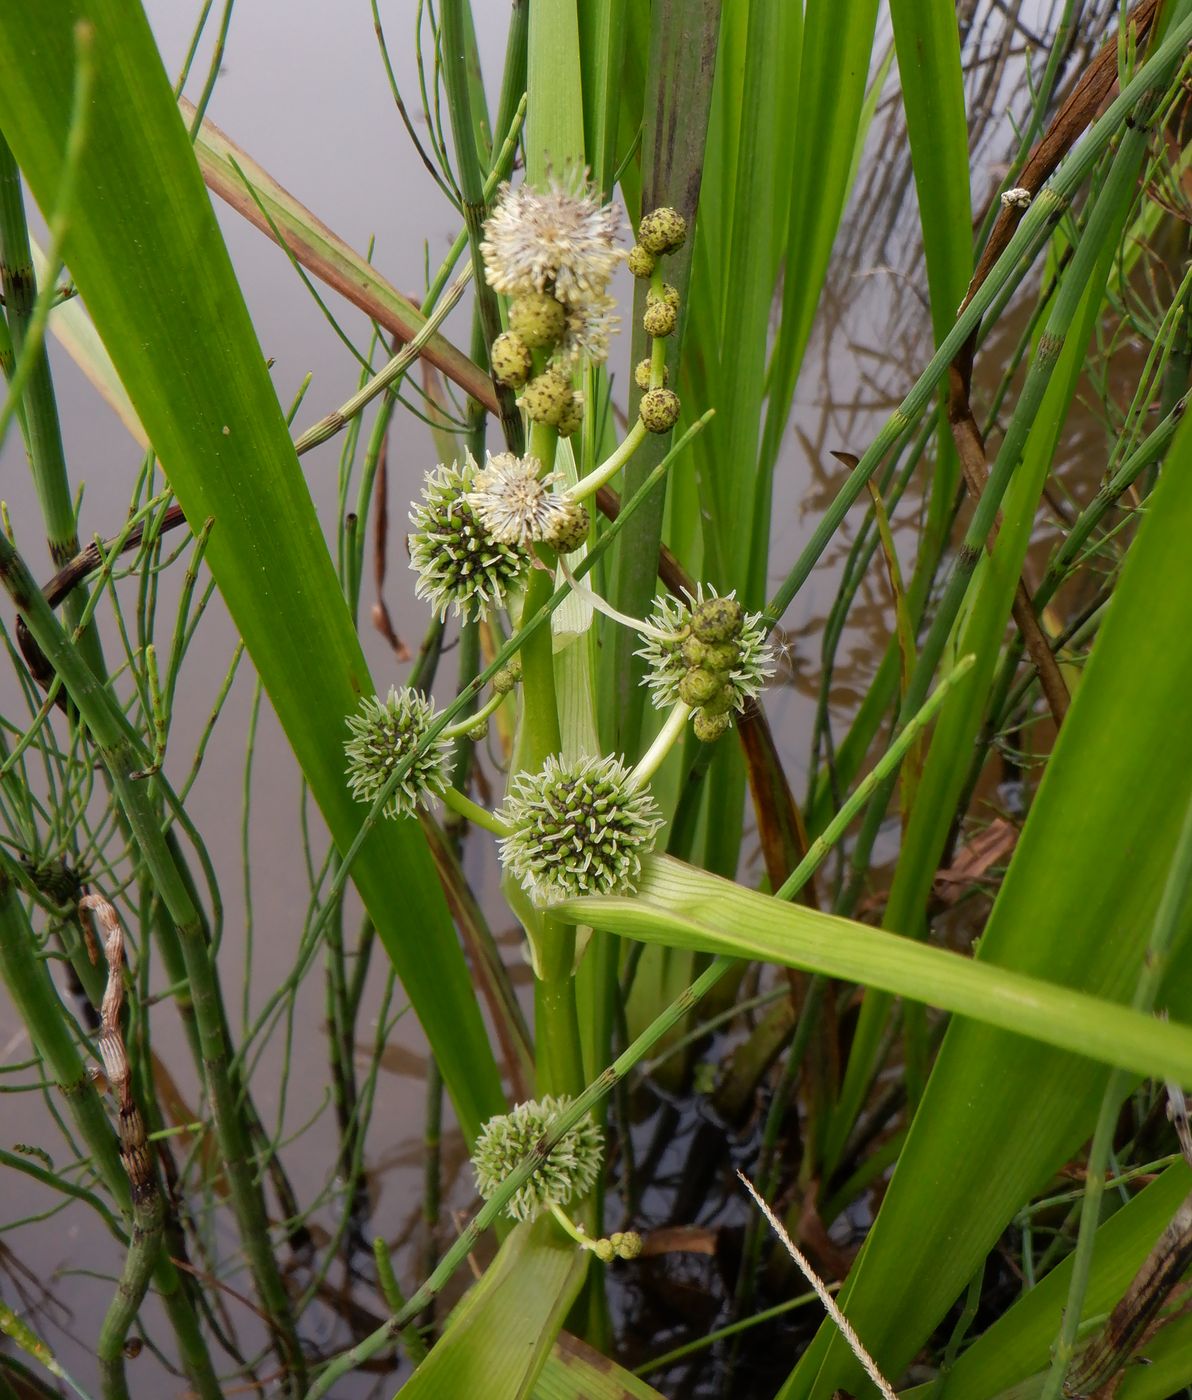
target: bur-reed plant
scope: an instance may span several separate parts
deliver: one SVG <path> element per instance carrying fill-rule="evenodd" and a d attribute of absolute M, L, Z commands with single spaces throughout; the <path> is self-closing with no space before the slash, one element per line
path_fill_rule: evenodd
<path fill-rule="evenodd" d="M 113 1304 L 96 1345 L 102 1394 L 138 1393 L 122 1353 L 153 1253 L 85 1059 L 121 1038 L 135 1082 L 168 1208 L 152 1278 L 192 1388 L 218 1394 L 228 1377 L 309 1397 L 345 1393 L 395 1345 L 413 1360 L 412 1396 L 582 1394 L 599 1366 L 629 1395 L 658 1393 L 614 1365 L 608 1278 L 649 1281 L 649 1172 L 626 1089 L 665 1062 L 671 1094 L 720 1073 L 707 1102 L 755 1105 L 764 1128 L 717 1127 L 722 1159 L 758 1151 L 772 1204 L 828 1272 L 850 1270 L 839 1300 L 859 1344 L 836 1329 L 772 1336 L 770 1395 L 872 1394 L 857 1349 L 896 1384 L 918 1354 L 936 1395 L 1007 1395 L 1050 1367 L 1044 1394 L 1080 1383 L 1082 1325 L 1123 1297 L 1188 1187 L 1178 1162 L 1099 1221 L 1110 1143 L 1138 1162 L 1165 1150 L 1155 1085 L 1192 1081 L 1186 986 L 1187 588 L 1186 278 L 1160 250 L 1176 234 L 1188 6 L 1142 0 L 1114 33 L 1103 5 L 1067 3 L 1051 35 L 1005 180 L 972 230 L 964 36 L 950 5 L 889 6 L 896 83 L 875 4 L 717 7 L 706 0 L 515 4 L 493 119 L 473 17 L 464 0 L 418 9 L 420 127 L 395 72 L 384 6 L 371 11 L 398 113 L 460 229 L 417 309 L 205 119 L 231 10 L 196 107 L 179 106 L 138 9 L 74 0 L 0 15 L 0 200 L 8 393 L 0 420 L 24 437 L 58 580 L 43 593 L 12 530 L 0 540 L 0 577 L 22 621 L 11 655 L 28 716 L 6 719 L 0 797 L 7 842 L 0 972 L 46 1078 L 67 1092 L 69 1170 L 5 1146 L 4 1166 L 93 1209 L 117 1241 Z M 769 555 L 789 424 L 835 242 L 885 84 L 905 116 L 934 352 L 899 370 L 897 409 L 848 460 L 797 559 Z M 173 763 L 188 649 L 216 591 L 240 634 L 194 764 L 224 742 L 220 716 L 243 656 L 280 723 L 314 805 L 301 816 L 309 906 L 280 984 L 262 995 L 230 953 L 219 879 Z M 439 1209 L 438 1101 L 449 1095 L 485 1204 L 402 1300 L 385 1240 L 368 1249 L 367 1158 L 385 1131 L 376 1088 L 399 986 L 430 1042 L 427 1209 Z M 307 289 L 323 281 L 373 318 L 362 346 L 315 293 L 358 370 L 357 391 L 302 432 L 308 384 L 281 410 L 202 180 L 286 249 Z M 129 523 L 86 556 L 42 338 L 66 332 L 143 447 Z M 368 523 L 409 511 L 410 592 L 427 606 L 428 630 L 410 670 L 391 686 L 373 681 L 359 638 Z M 336 1138 L 323 1191 L 304 1199 L 287 1175 L 290 1089 L 305 981 L 321 959 Z M 848 555 L 825 633 L 805 811 L 791 794 L 789 740 L 766 721 L 786 641 L 837 549 Z M 97 1040 L 50 973 L 68 970 L 98 1000 L 77 904 L 84 887 L 126 906 L 130 966 L 125 1027 L 113 992 Z M 858 595 L 880 573 L 888 651 L 839 737 L 831 674 Z M 1047 524 L 1076 402 L 1092 383 L 1112 434 L 1099 492 L 1074 487 L 1063 539 Z M 975 840 L 999 763 L 1029 748 L 1025 819 L 1004 875 L 979 866 Z M 497 863 L 530 969 L 533 1032 L 469 877 Z M 181 1014 L 200 1097 L 173 1133 L 155 1049 L 164 1004 Z M 335 1265 L 377 1267 L 370 1308 L 328 1341 L 312 1323 Z M 491 1228 L 499 1248 L 481 1278 L 427 1338 L 413 1331 Z M 298 458 L 338 447 L 337 513 L 326 545 Z M 385 447 L 400 412 L 432 426 L 420 482 L 399 483 Z M 264 1326 L 245 1340 L 223 1309 L 219 1275 L 242 1263 Z M 758 1235 L 743 1252 L 729 1312 L 784 1277 Z M 1095 1129 L 1086 1202 L 1057 1217 L 1056 1176 Z M 939 876 L 973 871 L 961 948 L 946 944 Z M 986 405 L 974 370 L 1020 311 L 1026 323 Z M 35 278 L 16 169 L 50 226 L 49 263 Z M 1029 1289 L 1008 1308 L 984 1260 L 1016 1247 Z M 747 784 L 766 865 L 764 884 L 740 860 Z M 700 1393 L 764 1393 L 727 1354 Z M 1123 405 L 1110 386 L 1131 335 L 1148 351 Z M 174 539 L 187 571 L 172 628 L 160 618 Z M 261 1115 L 267 1050 L 282 1045 L 277 1120 Z M 471 296 L 469 354 L 444 339 L 444 317 Z M 356 1052 L 374 980 L 386 983 L 364 1070 Z M 858 1258 L 849 1213 L 881 1205 Z M 619 315 L 633 387 L 610 359 Z M 1070 49 L 1081 22 L 1104 45 Z M 236 1238 L 220 1238 L 225 1191 Z M 1192 1380 L 1175 1360 L 1161 1384 Z"/>

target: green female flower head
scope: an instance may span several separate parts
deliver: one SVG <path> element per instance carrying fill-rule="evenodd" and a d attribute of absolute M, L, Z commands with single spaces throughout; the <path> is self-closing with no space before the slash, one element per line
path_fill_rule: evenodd
<path fill-rule="evenodd" d="M 355 799 L 371 806 L 398 765 L 418 750 L 435 715 L 432 703 L 415 690 L 391 688 L 385 701 L 377 696 L 364 700 L 358 713 L 348 717 L 346 723 L 352 736 L 345 744 L 348 785 Z M 413 814 L 418 805 L 428 806 L 432 797 L 441 794 L 448 785 L 447 764 L 451 745 L 440 737 L 421 750 L 382 808 L 386 816 L 396 818 Z"/>
<path fill-rule="evenodd" d="M 760 614 L 744 613 L 733 594 L 723 597 L 699 584 L 695 595 L 687 594 L 683 600 L 669 595 L 656 599 L 643 647 L 636 653 L 648 663 L 645 680 L 656 708 L 669 708 L 679 701 L 705 708 L 708 717 L 744 709 L 747 700 L 757 695 L 776 668 Z M 702 736 L 715 737 L 725 726 L 704 725 Z"/>
<path fill-rule="evenodd" d="M 409 518 L 415 530 L 409 537 L 410 567 L 417 572 L 416 595 L 429 601 L 438 618 L 444 618 L 449 607 L 466 618 L 481 618 L 489 607 L 501 606 L 508 590 L 521 584 L 530 566 L 529 554 L 520 544 L 495 541 L 466 495 L 472 487 L 476 463 L 469 456 L 462 471 L 455 465 L 438 467 L 426 477 L 422 502 L 413 504 Z"/>
<path fill-rule="evenodd" d="M 504 1209 L 516 1221 L 530 1221 L 552 1206 L 565 1206 L 571 1199 L 584 1197 L 597 1182 L 603 1151 L 603 1133 L 587 1115 L 565 1134 L 530 1178 L 511 1197 Z M 492 1118 L 483 1126 L 471 1157 L 479 1194 L 488 1201 L 512 1172 L 536 1146 L 571 1101 L 565 1097 L 546 1097 L 520 1104 L 509 1113 Z"/>
<path fill-rule="evenodd" d="M 621 224 L 617 206 L 600 204 L 581 176 L 573 174 L 565 182 L 554 178 L 544 193 L 523 185 L 515 189 L 504 184 L 486 226 L 481 248 L 488 283 L 497 291 L 510 296 L 547 291 L 569 307 L 603 295 L 623 254 L 616 244 Z"/>
<path fill-rule="evenodd" d="M 648 790 L 631 785 L 629 768 L 616 757 L 586 757 L 566 762 L 552 755 L 539 773 L 518 775 L 498 815 L 510 833 L 498 843 L 501 862 L 539 905 L 587 895 L 631 893 L 640 879 L 642 857 L 649 853 L 664 819 Z"/>

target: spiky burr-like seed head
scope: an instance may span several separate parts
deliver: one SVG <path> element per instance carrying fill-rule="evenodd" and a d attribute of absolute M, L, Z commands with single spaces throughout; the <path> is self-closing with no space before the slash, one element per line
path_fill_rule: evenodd
<path fill-rule="evenodd" d="M 650 279 L 655 269 L 657 260 L 655 255 L 638 243 L 630 250 L 627 260 L 627 266 L 631 274 L 636 278 L 643 280 Z"/>
<path fill-rule="evenodd" d="M 529 1221 L 554 1205 L 565 1206 L 574 1198 L 585 1196 L 596 1183 L 603 1153 L 603 1135 L 599 1127 L 586 1116 L 563 1136 L 531 1177 L 510 1198 L 505 1207 L 507 1214 L 517 1221 Z M 516 1167 L 532 1151 L 572 1101 L 565 1097 L 544 1096 L 541 1100 L 519 1104 L 509 1113 L 491 1118 L 480 1131 L 471 1157 L 478 1191 L 485 1200 L 490 1199 Z"/>
<path fill-rule="evenodd" d="M 652 433 L 661 434 L 670 431 L 679 417 L 681 405 L 678 396 L 672 391 L 666 388 L 655 388 L 647 391 L 642 397 L 639 407 L 639 416 L 646 429 Z"/>
<path fill-rule="evenodd" d="M 429 601 L 436 615 L 443 620 L 449 608 L 465 618 L 480 618 L 490 606 L 500 606 L 508 590 L 521 582 L 530 567 L 529 554 L 521 544 L 495 542 L 474 507 L 464 498 L 474 483 L 475 462 L 469 457 L 462 472 L 456 465 L 440 466 L 426 478 L 421 501 L 414 504 L 409 515 L 414 530 L 409 537 L 410 567 L 417 571 L 416 595 Z"/>
<path fill-rule="evenodd" d="M 631 785 L 629 768 L 616 757 L 587 757 L 565 762 L 552 755 L 540 772 L 517 776 L 498 816 L 511 833 L 499 842 L 500 860 L 539 905 L 595 894 L 632 893 L 640 876 L 642 857 L 650 851 L 664 819 L 648 790 Z"/>
<path fill-rule="evenodd" d="M 696 737 L 700 742 L 708 743 L 716 742 L 730 726 L 730 716 L 726 713 L 711 716 L 702 710 L 696 713 L 693 723 L 693 730 Z"/>
<path fill-rule="evenodd" d="M 649 301 L 643 315 L 642 325 L 646 333 L 654 338 L 664 338 L 673 334 L 677 326 L 678 317 L 676 309 L 659 299 Z"/>
<path fill-rule="evenodd" d="M 499 384 L 519 389 L 526 381 L 532 369 L 532 355 L 529 347 L 520 335 L 510 332 L 504 332 L 493 341 L 490 353 L 490 363 L 494 379 Z"/>
<path fill-rule="evenodd" d="M 509 308 L 509 322 L 511 331 L 519 335 L 531 349 L 550 347 L 556 344 L 562 335 L 566 324 L 566 310 L 562 303 L 546 292 L 532 291 L 521 294 L 512 301 Z"/>
<path fill-rule="evenodd" d="M 573 398 L 573 392 L 568 378 L 556 369 L 549 367 L 527 383 L 519 401 L 531 421 L 556 427 L 571 405 Z"/>
<path fill-rule="evenodd" d="M 678 211 L 670 207 L 662 207 L 644 215 L 638 227 L 638 242 L 650 252 L 657 256 L 675 251 L 684 244 L 687 234 L 687 222 Z"/>
<path fill-rule="evenodd" d="M 451 746 L 440 737 L 418 752 L 435 714 L 431 702 L 414 690 L 391 688 L 385 701 L 375 696 L 363 701 L 359 713 L 349 716 L 346 721 L 351 737 L 344 745 L 348 763 L 348 785 L 355 799 L 365 804 L 374 802 L 397 767 L 413 753 L 417 756 L 382 808 L 386 817 L 395 818 L 412 814 L 418 805 L 428 806 L 432 797 L 442 793 L 448 784 L 446 765 Z"/>

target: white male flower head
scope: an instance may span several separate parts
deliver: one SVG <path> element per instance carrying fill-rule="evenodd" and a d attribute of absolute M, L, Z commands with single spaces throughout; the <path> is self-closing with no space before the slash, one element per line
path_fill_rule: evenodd
<path fill-rule="evenodd" d="M 573 365 L 586 361 L 593 364 L 603 363 L 608 357 L 610 336 L 619 330 L 620 318 L 613 313 L 616 305 L 615 298 L 600 294 L 568 307 L 563 334 L 557 348 L 557 356 Z"/>
<path fill-rule="evenodd" d="M 650 852 L 664 819 L 648 790 L 631 784 L 629 767 L 615 757 L 586 757 L 566 762 L 551 755 L 540 772 L 517 776 L 498 816 L 510 833 L 498 843 L 501 862 L 539 905 L 588 895 L 632 893 L 640 877 L 642 857 Z"/>
<path fill-rule="evenodd" d="M 601 205 L 582 179 L 573 177 L 565 182 L 552 178 L 545 193 L 527 186 L 502 186 L 498 200 L 486 224 L 481 249 L 489 285 L 507 296 L 549 291 L 568 307 L 602 297 L 623 253 L 616 245 L 621 219 L 616 205 Z"/>
<path fill-rule="evenodd" d="M 566 504 L 550 492 L 550 486 L 560 478 L 559 472 L 540 477 L 541 463 L 532 454 L 522 457 L 506 452 L 489 457 L 486 467 L 475 475 L 473 489 L 465 495 L 467 503 L 476 513 L 492 539 L 500 543 L 525 546 L 532 542 L 548 539 L 555 533 L 566 513 Z"/>
<path fill-rule="evenodd" d="M 466 497 L 474 482 L 475 462 L 469 455 L 462 470 L 456 464 L 439 466 L 427 476 L 420 502 L 414 503 L 409 516 L 415 531 L 409 536 L 410 566 L 418 573 L 415 594 L 428 600 L 441 620 L 450 606 L 458 616 L 480 618 L 490 606 L 500 606 L 508 590 L 522 582 L 530 566 L 530 556 L 520 544 L 496 541 Z"/>

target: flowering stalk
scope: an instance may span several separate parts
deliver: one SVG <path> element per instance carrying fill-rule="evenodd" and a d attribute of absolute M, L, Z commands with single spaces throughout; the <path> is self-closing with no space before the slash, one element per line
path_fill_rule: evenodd
<path fill-rule="evenodd" d="M 663 726 L 647 751 L 638 762 L 630 775 L 629 782 L 632 787 L 641 788 L 647 785 L 662 763 L 678 738 L 683 734 L 688 719 L 692 713 L 692 707 L 680 701 L 675 704 Z"/>

